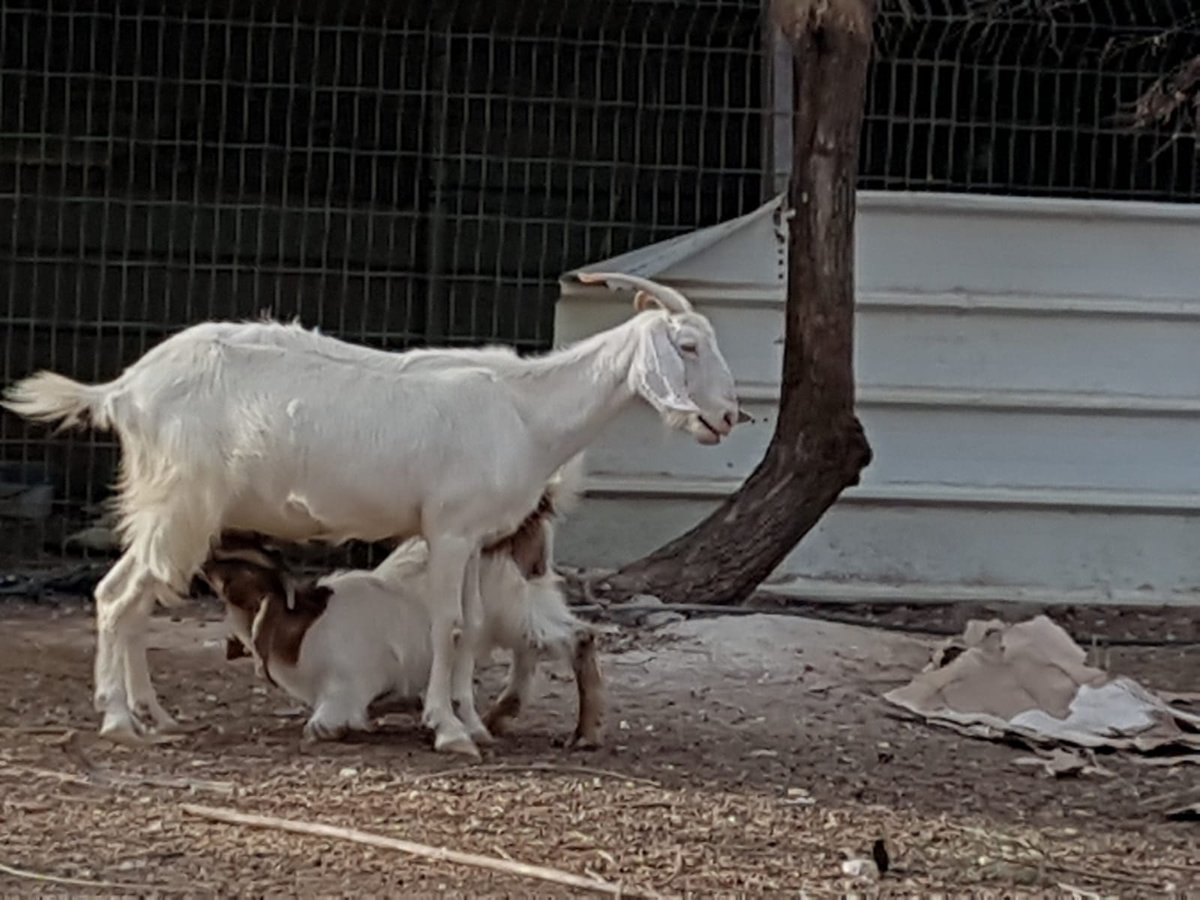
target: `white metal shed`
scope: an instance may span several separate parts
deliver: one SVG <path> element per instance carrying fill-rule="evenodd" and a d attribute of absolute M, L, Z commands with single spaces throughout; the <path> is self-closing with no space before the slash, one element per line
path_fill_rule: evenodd
<path fill-rule="evenodd" d="M 844 599 L 960 599 L 1196 603 L 1200 593 L 1200 206 L 862 191 L 858 198 L 856 358 L 859 409 L 876 454 L 860 486 L 850 491 L 773 575 L 773 587 L 805 596 Z M 779 387 L 786 271 L 786 224 L 780 197 L 749 215 L 584 267 L 641 274 L 675 285 L 712 319 L 747 406 L 757 420 L 717 448 L 700 447 L 684 436 L 665 432 L 647 407 L 625 413 L 590 452 L 587 500 L 563 528 L 558 551 L 563 562 L 614 567 L 649 550 L 698 521 L 754 468 L 770 436 Z M 631 295 L 565 279 L 556 314 L 556 342 L 575 340 L 629 316 Z"/>

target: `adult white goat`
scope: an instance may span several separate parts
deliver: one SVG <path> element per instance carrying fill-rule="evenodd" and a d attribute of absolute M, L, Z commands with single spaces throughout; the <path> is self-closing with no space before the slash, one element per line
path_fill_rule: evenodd
<path fill-rule="evenodd" d="M 104 736 L 131 743 L 176 726 L 157 700 L 146 659 L 145 628 L 155 602 L 177 603 L 223 530 L 253 531 L 290 541 L 389 540 L 421 535 L 428 543 L 431 664 L 422 720 L 435 731 L 435 749 L 478 756 L 476 743 L 491 740 L 474 707 L 472 647 L 482 622 L 478 572 L 480 547 L 489 540 L 512 532 L 535 505 L 551 473 L 586 447 L 623 407 L 640 395 L 673 427 L 688 431 L 701 444 L 716 444 L 741 420 L 732 378 L 710 323 L 678 291 L 636 276 L 588 272 L 579 280 L 634 287 L 637 315 L 620 325 L 544 356 L 523 359 L 494 349 L 416 351 L 396 354 L 362 348 L 279 324 L 204 323 L 184 330 L 157 345 L 110 383 L 89 386 L 46 371 L 10 387 L 3 406 L 32 420 L 117 431 L 122 447 L 119 505 L 123 555 L 96 588 L 97 636 L 95 700 Z"/>

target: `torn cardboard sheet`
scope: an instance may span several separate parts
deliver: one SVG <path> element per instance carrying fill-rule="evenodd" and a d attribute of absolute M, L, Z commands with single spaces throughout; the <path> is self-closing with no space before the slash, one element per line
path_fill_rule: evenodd
<path fill-rule="evenodd" d="M 1200 765 L 1200 754 L 1191 754 L 1189 755 L 1181 755 L 1161 757 L 1133 757 L 1134 761 L 1141 764 L 1151 766 L 1171 766 L 1189 764 Z"/>
<path fill-rule="evenodd" d="M 1198 802 L 1167 811 L 1166 814 L 1167 818 L 1181 820 L 1200 820 L 1200 802 Z"/>
<path fill-rule="evenodd" d="M 1117 774 L 1100 765 L 1090 750 L 1085 751 L 1069 750 L 1056 745 L 1056 748 L 1044 751 L 1032 756 L 1017 756 L 1013 762 L 1014 766 L 1041 769 L 1045 774 L 1060 778 L 1070 775 L 1103 775 L 1108 779 Z"/>
<path fill-rule="evenodd" d="M 1106 777 L 1113 777 L 1115 773 L 1096 763 L 1094 756 L 1089 750 L 1086 757 L 1077 751 L 1060 748 L 1054 748 L 1036 755 L 1018 757 L 1013 762 L 1016 766 L 1036 768 L 1055 778 L 1078 775 L 1098 775 Z"/>
<path fill-rule="evenodd" d="M 931 722 L 993 739 L 1014 735 L 1036 745 L 1069 745 L 1086 748 L 1131 750 L 1143 752 L 1166 749 L 1200 751 L 1200 717 L 1174 707 L 1133 680 L 1111 675 L 1086 664 L 1086 654 L 1065 631 L 1043 614 L 1011 626 L 998 620 L 970 620 L 961 636 L 943 644 L 935 652 L 933 662 L 906 685 L 884 694 L 884 699 Z"/>

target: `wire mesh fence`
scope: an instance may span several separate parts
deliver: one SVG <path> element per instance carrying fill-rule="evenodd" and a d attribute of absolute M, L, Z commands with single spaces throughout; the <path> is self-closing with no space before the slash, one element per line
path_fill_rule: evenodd
<path fill-rule="evenodd" d="M 557 278 L 566 268 L 740 213 L 760 197 L 758 8 L 746 3 L 631 3 L 415 4 L 122 3 L 112 6 L 60 2 L 4 5 L 0 20 L 4 50 L 0 129 L 0 219 L 6 226 L 4 382 L 44 366 L 93 381 L 111 377 L 163 335 L 202 319 L 254 316 L 263 310 L 379 347 L 502 340 L 528 350 L 549 344 Z M 43 541 L 56 546 L 79 524 L 74 512 L 103 495 L 113 470 L 115 447 L 101 435 L 54 438 L 5 416 L 0 437 L 11 484 L 45 479 L 54 486 L 55 507 Z"/>
<path fill-rule="evenodd" d="M 434 4 L 397 0 L 280 3 L 263 0 L 8 1 L 0 10 L 0 322 L 4 383 L 45 367 L 90 381 L 109 379 L 164 335 L 200 320 L 274 314 L 379 348 L 502 340 L 528 351 L 549 345 L 558 275 L 566 269 L 749 211 L 772 190 L 772 127 L 787 113 L 775 107 L 762 0 L 596 0 Z M 1068 0 L 886 0 L 881 13 L 863 137 L 862 187 L 1195 200 L 1196 152 L 1187 103 L 1130 124 L 1138 99 L 1200 51 L 1200 24 L 1181 0 Z M 0 547 L 19 557 L 65 552 L 107 492 L 117 451 L 105 435 L 51 436 L 0 415 Z M 1164 97 L 1181 93 L 1165 80 Z"/>
<path fill-rule="evenodd" d="M 861 188 L 958 191 L 1173 201 L 1200 199 L 1200 171 L 1195 132 L 1200 67 L 1190 61 L 1200 59 L 1200 8 L 1190 0 L 905 0 L 885 5 L 877 33 L 878 53 L 871 78 L 864 129 Z M 1173 108 L 1144 109 L 1156 86 L 1183 94 Z"/>

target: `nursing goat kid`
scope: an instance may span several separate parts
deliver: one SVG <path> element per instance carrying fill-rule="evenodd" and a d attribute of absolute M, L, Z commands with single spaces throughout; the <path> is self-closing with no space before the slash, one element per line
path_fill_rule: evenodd
<path fill-rule="evenodd" d="M 225 603 L 234 644 L 226 656 L 253 655 L 259 673 L 313 710 L 304 730 L 305 740 L 337 740 L 350 731 L 370 730 L 370 719 L 381 703 L 406 705 L 424 692 L 430 668 L 429 618 L 425 601 L 428 549 L 422 537 L 407 539 L 373 570 L 343 571 L 305 582 L 293 577 L 269 543 L 254 536 L 225 535 L 202 570 L 202 578 Z M 593 629 L 571 615 L 552 565 L 552 519 L 573 503 L 583 474 L 579 457 L 549 482 L 542 500 L 515 533 L 483 549 L 480 578 L 483 619 L 482 641 L 473 651 L 488 654 L 497 647 L 513 652 L 506 687 L 484 719 L 490 730 L 498 729 L 522 709 L 539 662 L 550 657 L 569 663 L 574 670 L 578 696 L 577 725 L 568 747 L 598 747 L 605 704 Z M 294 608 L 287 601 L 290 585 Z"/>
<path fill-rule="evenodd" d="M 177 603 L 223 530 L 256 532 L 286 541 L 398 540 L 423 535 L 429 546 L 427 602 L 431 628 L 431 663 L 422 721 L 435 732 L 435 749 L 478 756 L 477 744 L 491 739 L 473 704 L 471 646 L 483 621 L 478 587 L 481 546 L 512 531 L 535 506 L 551 474 L 590 444 L 609 421 L 638 396 L 652 405 L 669 426 L 689 432 L 700 444 L 716 444 L 742 420 L 733 379 L 709 322 L 677 291 L 637 276 L 588 272 L 579 280 L 635 288 L 635 316 L 620 325 L 539 357 L 523 358 L 493 349 L 390 352 L 365 349 L 281 324 L 202 323 L 179 332 L 149 351 L 112 382 L 90 386 L 44 371 L 11 386 L 3 406 L 31 420 L 117 432 L 122 448 L 118 503 L 123 554 L 96 588 L 97 636 L 95 700 L 103 736 L 132 744 L 177 727 L 157 700 L 146 659 L 146 627 L 155 602 Z"/>

